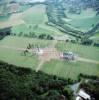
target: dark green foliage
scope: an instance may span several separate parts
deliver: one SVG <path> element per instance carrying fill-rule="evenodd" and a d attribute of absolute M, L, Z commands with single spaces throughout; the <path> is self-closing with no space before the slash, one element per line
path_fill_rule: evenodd
<path fill-rule="evenodd" d="M 81 44 L 86 45 L 91 45 L 93 42 L 93 40 L 89 39 L 85 39 L 85 38 L 81 40 Z"/>
<path fill-rule="evenodd" d="M 40 34 L 38 38 L 41 39 L 53 40 L 54 39 L 51 35 L 41 34 L 41 36 Z"/>
<path fill-rule="evenodd" d="M 0 39 L 3 39 L 5 36 L 10 35 L 10 30 L 11 32 L 10 28 L 11 30 L 10 26 L 9 28 L 0 29 Z"/>
<path fill-rule="evenodd" d="M 10 65 L 6 63 L 0 61 L 0 100 L 61 100 L 72 100 L 72 90 L 71 92 L 70 88 L 64 90 L 68 83 L 68 81 L 61 78 L 59 78 L 55 76 L 48 75 L 41 72 L 36 73 L 36 72 L 31 70 L 31 69 L 19 67 L 13 66 L 15 65 Z"/>

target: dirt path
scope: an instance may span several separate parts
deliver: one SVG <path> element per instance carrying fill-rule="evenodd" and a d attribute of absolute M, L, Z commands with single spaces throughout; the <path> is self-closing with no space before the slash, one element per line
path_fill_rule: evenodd
<path fill-rule="evenodd" d="M 42 68 L 44 63 L 51 60 L 51 59 L 55 59 L 59 58 L 59 51 L 58 53 L 55 47 L 55 46 L 57 43 L 57 41 L 55 39 L 52 44 L 47 48 L 46 48 L 42 51 L 44 52 L 43 55 L 39 56 L 40 62 L 36 69 L 36 73 L 37 72 Z"/>
<path fill-rule="evenodd" d="M 42 68 L 44 63 L 51 60 L 52 59 L 60 59 L 60 56 L 61 52 L 58 52 L 56 48 L 55 47 L 55 46 L 57 42 L 56 40 L 54 41 L 53 42 L 49 47 L 43 49 L 43 53 L 44 52 L 42 55 L 38 55 L 39 59 L 39 62 L 40 60 L 38 67 L 37 65 L 36 72 L 37 72 Z M 21 48 L 6 46 L 0 46 L 0 48 L 10 49 L 18 51 L 23 51 L 28 50 L 28 51 L 33 53 L 34 52 L 35 54 L 37 49 L 36 48 L 32 49 Z M 91 63 L 95 64 L 99 64 L 99 61 L 89 59 L 80 57 L 77 57 L 76 60 L 79 61 Z"/>
<path fill-rule="evenodd" d="M 36 72 L 38 72 L 41 68 L 44 63 L 44 60 L 41 60 L 37 68 L 36 67 Z"/>
<path fill-rule="evenodd" d="M 80 57 L 77 57 L 77 61 L 87 62 L 90 63 L 99 64 L 99 61 L 89 59 Z"/>

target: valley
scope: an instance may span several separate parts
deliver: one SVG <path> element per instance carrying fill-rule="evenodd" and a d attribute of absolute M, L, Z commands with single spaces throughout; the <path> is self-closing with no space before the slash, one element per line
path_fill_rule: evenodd
<path fill-rule="evenodd" d="M 79 81 L 79 76 L 94 77 L 99 77 L 99 10 L 98 6 L 99 2 L 98 0 L 90 0 L 90 2 L 87 0 L 81 1 L 83 0 L 76 0 L 78 1 L 72 0 L 18 0 L 14 0 L 16 1 L 10 0 L 1 0 L 0 3 L 0 57 L 0 61 L 2 61 L 12 65 L 13 66 L 21 66 L 18 68 L 24 68 L 28 69 L 28 68 L 33 71 L 33 73 L 41 74 L 42 73 L 53 76 L 61 78 L 69 81 L 67 84 L 73 83 L 82 81 L 88 78 L 83 78 Z M 46 96 L 47 94 L 46 90 L 41 89 L 40 92 L 43 93 L 41 97 Z M 61 95 L 62 94 L 64 89 L 62 87 L 62 93 L 58 91 Z M 47 99 L 50 100 L 60 100 L 58 99 Z M 32 80 L 28 85 L 32 86 L 31 84 Z M 27 99 L 22 99 L 25 100 L 29 100 Z M 62 100 L 66 100 L 64 99 L 59 99 Z M 46 76 L 45 79 L 46 81 Z M 46 92 L 41 92 L 44 91 Z"/>

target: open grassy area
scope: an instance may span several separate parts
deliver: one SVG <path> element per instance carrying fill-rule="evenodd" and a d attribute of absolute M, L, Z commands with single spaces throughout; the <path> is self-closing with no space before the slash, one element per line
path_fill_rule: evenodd
<path fill-rule="evenodd" d="M 71 62 L 59 60 L 52 60 L 50 61 L 45 63 L 42 68 L 43 69 L 40 69 L 46 73 L 53 75 L 56 75 L 60 77 L 69 78 L 76 79 L 79 74 L 81 73 L 89 75 L 95 75 L 99 76 L 99 65 L 93 64 L 90 65 L 90 63 L 80 62 Z"/>
<path fill-rule="evenodd" d="M 88 29 L 92 28 L 92 25 L 96 25 L 99 20 L 99 16 L 96 16 L 96 11 L 92 10 L 91 8 L 88 9 L 83 11 L 82 10 L 80 14 L 73 14 L 66 12 L 67 15 L 69 19 L 67 19 L 67 23 L 68 23 L 75 27 L 81 29 L 79 30 L 85 31 L 90 30 Z"/>
<path fill-rule="evenodd" d="M 25 48 L 27 47 L 29 43 L 35 45 L 37 45 L 43 48 L 44 47 L 48 46 L 52 43 L 51 42 L 50 40 L 42 40 L 30 38 L 20 37 L 12 36 L 8 36 L 6 37 L 2 40 L 0 41 L 0 45 L 3 46 L 5 45 L 6 46 L 12 47 Z M 46 42 L 45 43 L 45 41 L 46 41 Z"/>
<path fill-rule="evenodd" d="M 47 40 L 46 39 L 46 43 L 45 40 L 40 40 L 27 38 L 19 37 L 13 37 L 9 36 L 7 37 L 6 37 L 2 40 L 0 42 L 0 47 L 1 45 L 0 50 L 0 60 L 2 60 L 11 64 L 15 64 L 15 65 L 27 67 L 27 66 L 33 69 L 34 69 L 38 66 L 39 62 L 39 60 L 37 56 L 31 53 L 29 53 L 25 56 L 22 55 L 22 51 L 19 51 L 11 49 L 12 48 L 25 48 L 27 47 L 29 43 L 34 45 L 35 46 L 44 47 L 50 45 L 51 42 Z M 2 48 L 2 46 L 3 46 L 12 47 L 10 48 Z"/>
<path fill-rule="evenodd" d="M 40 24 L 47 21 L 46 8 L 46 6 L 44 5 L 36 5 L 27 10 L 23 12 L 23 18 L 27 25 L 28 24 Z"/>
<path fill-rule="evenodd" d="M 79 56 L 82 57 L 94 60 L 99 61 L 99 48 L 97 47 L 90 46 L 86 46 L 78 44 L 69 43 L 68 41 L 68 43 L 64 42 L 58 42 L 56 46 L 56 48 L 60 51 L 68 52 L 69 51 L 73 52 Z"/>
<path fill-rule="evenodd" d="M 90 39 L 94 40 L 92 41 L 97 41 L 99 44 L 99 29 L 95 34 L 94 36 L 90 37 Z"/>
<path fill-rule="evenodd" d="M 38 63 L 38 61 L 39 61 L 37 56 L 35 55 L 32 56 L 29 54 L 25 56 L 22 55 L 22 51 L 17 51 L 9 49 L 0 48 L 0 60 L 3 61 L 4 61 L 10 64 L 13 64 L 18 66 L 27 67 L 27 66 L 33 69 L 35 69 L 37 67 Z"/>
<path fill-rule="evenodd" d="M 27 10 L 22 13 L 21 18 L 24 22 L 23 24 L 12 27 L 11 32 L 12 33 L 14 33 L 18 35 L 18 34 L 23 33 L 24 36 L 24 34 L 35 33 L 37 35 L 43 34 L 47 34 L 54 35 L 63 34 L 63 33 L 56 29 L 52 27 L 46 25 L 45 22 L 49 22 L 48 21 L 46 13 L 46 6 L 44 5 L 36 5 Z"/>

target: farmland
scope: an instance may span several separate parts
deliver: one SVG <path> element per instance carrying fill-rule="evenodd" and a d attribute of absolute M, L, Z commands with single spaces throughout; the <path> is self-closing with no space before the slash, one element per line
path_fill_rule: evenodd
<path fill-rule="evenodd" d="M 31 7 L 31 8 L 27 10 L 22 13 L 22 18 L 24 22 L 24 24 L 19 25 L 12 27 L 11 32 L 12 34 L 15 33 L 18 35 L 18 34 L 23 33 L 23 34 L 36 33 L 37 35 L 44 34 L 52 34 L 50 35 L 64 34 L 58 30 L 54 28 L 54 29 L 51 27 L 46 25 L 45 23 L 48 21 L 46 13 L 46 8 L 45 7 L 47 6 L 41 5 L 37 5 L 33 7 Z"/>
<path fill-rule="evenodd" d="M 75 27 L 81 29 L 79 30 L 86 31 L 88 30 L 93 27 L 91 26 L 94 25 L 98 22 L 99 18 L 99 16 L 96 16 L 96 12 L 89 8 L 90 9 L 84 10 L 79 14 L 73 14 L 66 12 L 67 16 L 69 19 L 67 20 L 70 20 L 66 22 L 68 23 Z"/>
<path fill-rule="evenodd" d="M 22 49 L 22 48 L 26 49 L 26 48 L 29 43 L 34 45 L 36 47 L 38 46 L 44 48 L 46 46 L 50 45 L 51 42 L 46 40 L 46 43 L 44 40 L 30 39 L 31 38 L 13 37 L 9 36 L 4 39 L 5 40 L 0 41 L 0 60 L 2 60 L 12 64 L 18 65 L 26 67 L 27 66 L 33 69 L 35 69 L 38 64 L 39 59 L 38 58 L 34 53 L 34 55 L 31 53 L 29 53 L 25 56 L 22 55 L 22 52 L 24 51 L 18 50 L 14 49 L 16 50 L 10 49 L 13 48 Z M 4 46 L 7 48 L 2 48 L 2 46 Z"/>
<path fill-rule="evenodd" d="M 99 76 L 99 70 L 98 72 L 99 68 L 99 65 L 93 64 L 92 63 L 90 67 L 90 63 L 80 62 L 71 62 L 59 60 L 52 60 L 50 61 L 45 63 L 42 68 L 41 70 L 46 73 L 53 75 L 56 75 L 60 77 L 68 78 L 77 79 L 77 76 L 81 73 L 88 75 L 94 75 Z"/>
<path fill-rule="evenodd" d="M 69 51 L 73 52 L 78 55 L 82 57 L 95 60 L 99 61 L 99 57 L 98 52 L 99 54 L 99 48 L 97 47 L 90 46 L 86 46 L 78 44 L 75 44 L 63 42 L 59 42 L 58 44 L 57 42 L 56 48 L 60 51 L 66 52 L 67 51 L 68 52 Z"/>
<path fill-rule="evenodd" d="M 82 73 L 88 75 L 94 75 L 99 76 L 99 64 L 94 63 L 99 61 L 99 47 L 97 46 L 93 46 L 95 41 L 99 41 L 99 35 L 97 30 L 96 29 L 93 35 L 93 36 L 89 38 L 92 40 L 92 44 L 90 45 L 82 45 L 80 41 L 86 37 L 87 37 L 85 33 L 83 32 L 86 32 L 91 29 L 97 24 L 99 19 L 99 15 L 96 16 L 96 11 L 90 8 L 89 8 L 85 10 L 81 10 L 81 13 L 77 14 L 71 13 L 67 11 L 68 10 L 62 8 L 62 4 L 53 1 L 53 2 L 48 1 L 48 4 L 32 4 L 34 5 L 24 4 L 18 8 L 20 12 L 19 12 L 11 14 L 8 16 L 4 17 L 0 17 L 0 29 L 3 29 L 7 27 L 11 27 L 10 35 L 9 36 L 5 36 L 1 41 L 0 39 L 0 60 L 6 61 L 6 62 L 20 66 L 28 67 L 33 69 L 34 70 L 39 71 L 39 70 L 52 75 L 56 75 L 60 77 L 76 79 L 79 74 Z M 72 61 L 61 60 L 59 56 L 58 57 L 51 52 L 57 52 L 55 53 L 60 54 L 60 52 L 72 52 L 83 59 L 84 60 L 77 60 L 72 62 Z M 35 54 L 32 53 L 34 52 L 29 52 L 25 55 L 23 55 L 23 50 L 26 49 L 29 44 L 33 45 L 32 49 L 38 47 L 45 50 L 45 51 L 50 54 L 45 54 L 42 57 Z M 46 39 L 48 38 L 39 38 L 40 34 L 42 37 L 42 34 L 47 36 L 49 35 L 53 37 L 53 41 Z M 67 42 L 67 38 L 71 40 L 75 39 L 76 43 L 72 43 L 71 41 Z M 61 41 L 58 41 L 57 37 L 59 37 Z M 88 38 L 87 38 L 88 41 L 90 39 Z M 64 37 L 65 39 L 61 38 Z M 78 41 L 76 40 L 79 39 Z"/>

